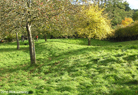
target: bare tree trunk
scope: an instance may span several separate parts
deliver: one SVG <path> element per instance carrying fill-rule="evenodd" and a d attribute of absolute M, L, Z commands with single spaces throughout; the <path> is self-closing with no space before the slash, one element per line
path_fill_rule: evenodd
<path fill-rule="evenodd" d="M 47 40 L 47 35 L 45 34 L 44 38 L 45 36 L 45 43 Z"/>
<path fill-rule="evenodd" d="M 88 44 L 90 47 L 91 42 L 91 38 L 88 38 Z"/>
<path fill-rule="evenodd" d="M 20 49 L 19 44 L 18 33 L 16 31 L 16 35 L 17 45 L 17 49 Z"/>
<path fill-rule="evenodd" d="M 35 50 L 35 46 L 33 41 L 32 40 L 31 28 L 31 24 L 30 26 L 29 22 L 27 22 L 26 27 L 28 34 L 29 47 L 30 51 L 30 55 L 31 65 L 36 64 Z"/>

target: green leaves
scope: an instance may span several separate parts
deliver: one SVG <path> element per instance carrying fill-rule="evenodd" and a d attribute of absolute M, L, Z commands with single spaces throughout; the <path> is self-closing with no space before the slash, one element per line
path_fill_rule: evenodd
<path fill-rule="evenodd" d="M 133 20 L 138 20 L 138 11 L 136 11 L 133 15 Z"/>
<path fill-rule="evenodd" d="M 131 9 L 126 5 L 130 5 L 128 3 L 124 2 L 121 1 L 123 0 L 110 0 L 106 1 L 108 2 L 106 5 L 105 13 L 106 12 L 109 14 L 108 17 L 113 20 L 111 20 L 112 26 L 116 26 L 116 25 L 121 23 L 122 20 L 126 17 L 132 17 L 133 13 L 133 10 L 129 10 Z"/>
<path fill-rule="evenodd" d="M 135 21 L 135 22 L 129 25 L 125 26 L 120 26 L 114 31 L 112 36 L 111 39 L 114 38 L 116 38 L 113 40 L 119 41 L 123 40 L 121 41 L 129 40 L 133 40 L 137 39 L 138 31 L 138 26 L 137 28 L 138 22 L 138 21 Z"/>

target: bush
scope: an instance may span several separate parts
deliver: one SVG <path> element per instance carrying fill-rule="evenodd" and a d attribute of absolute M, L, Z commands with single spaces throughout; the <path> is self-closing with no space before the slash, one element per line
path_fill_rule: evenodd
<path fill-rule="evenodd" d="M 131 18 L 126 18 L 126 16 L 124 21 L 123 19 L 121 24 L 124 26 L 126 26 L 132 23 L 133 21 L 133 19 Z"/>
<path fill-rule="evenodd" d="M 113 34 L 108 36 L 108 38 L 109 40 L 122 41 L 134 40 L 138 39 L 138 21 L 135 21 L 134 23 L 127 26 L 121 26 L 119 27 L 115 30 L 114 30 Z"/>
<path fill-rule="evenodd" d="M 8 42 L 12 42 L 15 37 L 13 36 L 15 35 L 9 35 L 4 39 L 8 41 Z"/>

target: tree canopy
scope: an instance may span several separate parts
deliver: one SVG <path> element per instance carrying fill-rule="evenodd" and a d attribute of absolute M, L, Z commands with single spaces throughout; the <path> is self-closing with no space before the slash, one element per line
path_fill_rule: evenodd
<path fill-rule="evenodd" d="M 96 6 L 92 5 L 90 6 L 83 6 L 81 12 L 76 15 L 77 20 L 76 25 L 78 34 L 83 37 L 85 37 L 89 39 L 94 38 L 98 39 L 102 39 L 106 38 L 107 34 L 110 34 L 111 32 L 110 19 L 109 21 L 106 14 L 103 14 L 104 9 L 99 8 L 96 4 Z"/>

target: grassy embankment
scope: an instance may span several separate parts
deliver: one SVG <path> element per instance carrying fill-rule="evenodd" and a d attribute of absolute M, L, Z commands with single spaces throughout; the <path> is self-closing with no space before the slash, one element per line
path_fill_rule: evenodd
<path fill-rule="evenodd" d="M 24 43 L 20 42 L 20 50 L 16 50 L 16 42 L 10 43 L 4 43 L 0 44 L 0 95 L 2 95 L 2 91 L 27 91 L 31 94 L 36 95 L 101 95 L 105 94 L 114 95 L 137 95 L 138 93 L 138 41 L 114 42 L 103 41 L 93 40 L 91 42 L 91 46 L 87 46 L 87 39 L 50 39 L 46 42 L 43 40 L 39 40 L 36 44 L 36 55 L 38 66 L 36 67 L 29 67 L 30 62 L 29 57 L 30 59 L 28 45 L 24 45 Z M 4 92 L 5 95 L 9 94 L 10 95 L 14 95 L 16 94 L 8 93 Z"/>

